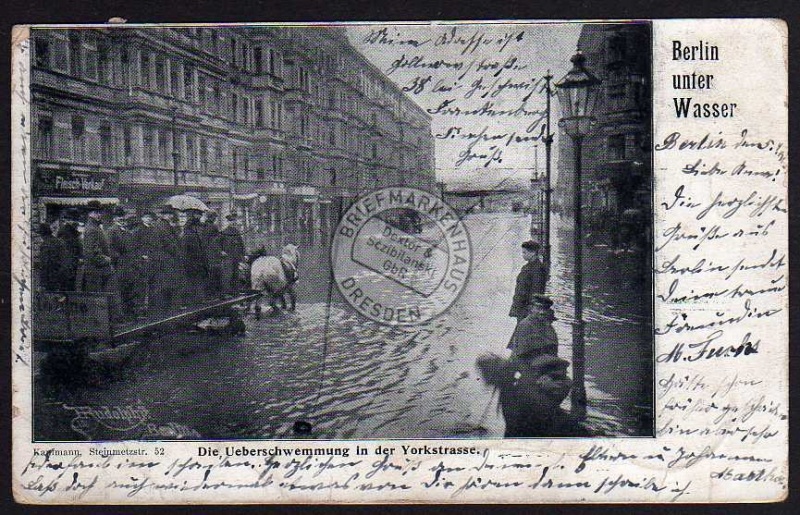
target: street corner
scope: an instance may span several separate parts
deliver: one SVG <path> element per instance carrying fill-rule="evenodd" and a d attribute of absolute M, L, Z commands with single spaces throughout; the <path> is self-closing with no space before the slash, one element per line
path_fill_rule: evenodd
<path fill-rule="evenodd" d="M 336 285 L 348 304 L 365 317 L 386 325 L 410 326 L 426 323 L 446 311 L 461 294 L 469 278 L 472 261 L 472 249 L 467 228 L 453 208 L 436 195 L 416 188 L 398 186 L 374 190 L 359 197 L 343 215 L 335 231 L 331 252 L 331 264 Z"/>

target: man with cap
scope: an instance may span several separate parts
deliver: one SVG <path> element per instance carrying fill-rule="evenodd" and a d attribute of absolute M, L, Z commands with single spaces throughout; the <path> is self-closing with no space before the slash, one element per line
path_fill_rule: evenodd
<path fill-rule="evenodd" d="M 139 222 L 134 225 L 132 218 L 128 229 L 128 239 L 126 272 L 127 286 L 124 290 L 127 294 L 128 305 L 133 315 L 140 319 L 146 317 L 149 306 L 153 301 L 156 293 L 155 274 L 155 266 L 163 266 L 163 259 L 154 265 L 152 258 L 156 258 L 158 245 L 154 227 L 155 215 L 151 211 L 146 211 L 139 216 Z"/>
<path fill-rule="evenodd" d="M 226 216 L 224 225 L 220 231 L 220 247 L 222 259 L 222 275 L 221 279 L 223 291 L 227 295 L 235 294 L 238 289 L 238 264 L 244 260 L 245 252 L 245 247 L 242 235 L 239 229 L 234 225 L 238 218 L 235 213 L 231 213 Z"/>
<path fill-rule="evenodd" d="M 88 205 L 90 209 L 88 213 L 83 235 L 83 253 L 84 277 L 83 290 L 90 292 L 101 292 L 108 291 L 113 273 L 112 257 L 108 237 L 102 223 L 102 206 L 96 201 L 91 201 Z"/>
<path fill-rule="evenodd" d="M 523 259 L 527 262 L 523 266 L 517 277 L 513 301 L 509 316 L 517 318 L 518 322 L 528 315 L 533 296 L 544 294 L 547 276 L 547 272 L 540 255 L 540 245 L 533 240 L 525 241 L 522 245 Z"/>
<path fill-rule="evenodd" d="M 546 355 L 557 355 L 558 347 L 558 338 L 552 324 L 555 318 L 552 308 L 553 301 L 544 295 L 537 294 L 532 296 L 528 316 L 520 320 L 516 327 L 515 331 L 509 346 L 512 350 L 512 358 L 517 357 L 521 359 L 531 359 Z"/>
<path fill-rule="evenodd" d="M 216 224 L 217 214 L 213 211 L 207 211 L 201 216 L 200 225 L 200 231 L 205 245 L 207 261 L 208 276 L 208 294 L 213 297 L 221 295 L 222 290 L 222 284 L 221 279 L 222 275 L 223 261 L 222 251 L 220 243 L 220 231 Z"/>
<path fill-rule="evenodd" d="M 172 308 L 182 302 L 179 298 L 186 281 L 177 239 L 177 233 L 174 226 L 174 211 L 169 207 L 164 207 L 158 211 L 158 219 L 153 225 L 153 232 L 152 236 L 154 240 L 148 256 L 154 264 L 155 272 L 155 294 L 151 300 L 150 309 L 161 313 Z"/>
<path fill-rule="evenodd" d="M 131 244 L 129 231 L 127 227 L 127 213 L 122 207 L 116 206 L 112 212 L 112 221 L 107 231 L 110 254 L 114 271 L 114 284 L 119 290 L 120 299 L 122 304 L 124 313 L 131 313 L 131 273 L 129 259 L 129 253 Z"/>
<path fill-rule="evenodd" d="M 207 294 L 208 274 L 206 250 L 206 244 L 203 240 L 198 214 L 192 210 L 179 211 L 177 217 L 178 222 L 177 226 L 179 247 L 186 279 L 184 293 L 187 296 L 182 299 L 182 305 L 185 305 L 205 300 Z"/>

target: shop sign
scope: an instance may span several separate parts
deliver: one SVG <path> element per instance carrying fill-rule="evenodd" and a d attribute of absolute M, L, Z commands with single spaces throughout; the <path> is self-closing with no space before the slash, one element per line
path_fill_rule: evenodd
<path fill-rule="evenodd" d="M 115 195 L 118 183 L 116 174 L 67 170 L 59 170 L 39 169 L 37 176 L 36 187 L 37 192 L 41 194 L 60 196 L 100 196 Z"/>

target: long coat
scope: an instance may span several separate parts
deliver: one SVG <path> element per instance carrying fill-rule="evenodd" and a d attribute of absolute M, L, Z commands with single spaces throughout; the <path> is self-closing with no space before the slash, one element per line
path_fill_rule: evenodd
<path fill-rule="evenodd" d="M 512 356 L 517 356 L 521 358 L 537 357 L 546 354 L 557 355 L 558 343 L 557 334 L 554 329 L 552 323 L 555 319 L 552 309 L 543 310 L 534 308 L 528 316 L 520 320 L 517 325 L 509 347 L 512 349 Z"/>
<path fill-rule="evenodd" d="M 40 282 L 41 288 L 46 291 L 63 291 L 68 288 L 71 289 L 66 272 L 66 265 L 67 249 L 62 240 L 54 236 L 50 235 L 44 237 L 40 249 L 39 272 Z"/>
<path fill-rule="evenodd" d="M 231 225 L 220 231 L 219 242 L 219 248 L 224 254 L 221 269 L 221 281 L 223 290 L 227 293 L 234 293 L 238 288 L 238 266 L 240 262 L 244 260 L 245 251 L 245 247 L 242 235 L 236 227 Z"/>
<path fill-rule="evenodd" d="M 99 223 L 90 219 L 85 226 L 83 243 L 84 275 L 84 290 L 89 291 L 108 291 L 111 285 L 109 280 L 113 274 L 113 270 L 110 246 L 106 232 Z"/>
<path fill-rule="evenodd" d="M 75 283 L 77 272 L 82 255 L 82 244 L 80 235 L 74 223 L 67 221 L 59 230 L 56 236 L 62 241 L 65 247 L 64 266 L 63 272 L 65 282 L 63 288 L 66 291 L 70 291 L 75 290 Z"/>
<path fill-rule="evenodd" d="M 516 279 L 516 285 L 512 305 L 509 316 L 517 318 L 523 318 L 528 315 L 531 299 L 533 295 L 544 293 L 546 284 L 546 269 L 542 262 L 534 260 L 526 263 L 522 268 Z"/>

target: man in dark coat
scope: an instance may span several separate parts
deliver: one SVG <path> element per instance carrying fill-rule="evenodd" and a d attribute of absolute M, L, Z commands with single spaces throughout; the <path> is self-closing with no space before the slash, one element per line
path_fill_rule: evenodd
<path fill-rule="evenodd" d="M 520 320 L 528 315 L 532 297 L 536 295 L 544 294 L 547 277 L 547 272 L 545 267 L 541 260 L 540 253 L 540 246 L 537 242 L 530 240 L 522 243 L 523 257 L 526 261 L 517 277 L 512 306 L 509 315 Z"/>
<path fill-rule="evenodd" d="M 181 211 L 178 215 L 178 239 L 186 280 L 185 298 L 183 305 L 205 300 L 208 279 L 207 260 L 205 245 L 197 216 L 192 213 Z"/>
<path fill-rule="evenodd" d="M 161 313 L 183 303 L 182 296 L 186 281 L 183 265 L 182 255 L 179 251 L 176 229 L 174 225 L 175 219 L 174 212 L 168 208 L 164 208 L 159 211 L 159 218 L 154 224 L 153 234 L 154 242 L 150 249 L 151 255 L 148 255 L 154 264 L 155 272 L 156 293 L 150 307 L 155 311 Z"/>
<path fill-rule="evenodd" d="M 244 241 L 240 230 L 234 225 L 237 219 L 237 215 L 234 212 L 225 217 L 226 223 L 220 232 L 220 242 L 221 254 L 223 258 L 222 273 L 222 285 L 224 293 L 231 295 L 235 294 L 239 290 L 238 277 L 238 267 L 240 262 L 244 261 L 245 251 Z"/>
<path fill-rule="evenodd" d="M 84 277 L 83 290 L 90 292 L 102 292 L 111 291 L 113 270 L 111 252 L 108 237 L 102 223 L 102 213 L 99 206 L 92 206 L 84 231 L 83 244 Z"/>
<path fill-rule="evenodd" d="M 43 223 L 39 227 L 38 231 L 42 238 L 42 243 L 40 248 L 38 265 L 39 271 L 40 287 L 45 291 L 63 291 L 68 282 L 66 277 L 65 270 L 67 250 L 63 242 L 58 238 L 54 236 L 51 226 Z"/>
<path fill-rule="evenodd" d="M 572 386 L 572 381 L 565 372 L 569 365 L 566 360 L 550 355 L 544 355 L 531 359 L 515 357 L 505 359 L 493 354 L 479 357 L 476 364 L 484 380 L 500 390 L 500 403 L 506 424 L 505 437 L 510 438 L 589 436 L 589 433 L 581 423 L 560 407 L 561 402 L 566 398 Z"/>
<path fill-rule="evenodd" d="M 158 295 L 156 268 L 164 266 L 166 259 L 161 251 L 156 228 L 154 227 L 155 215 L 149 211 L 143 213 L 140 217 L 140 223 L 130 231 L 128 259 L 128 275 L 130 279 L 129 288 L 131 309 L 137 317 L 144 317 L 148 311 L 152 311 Z"/>
<path fill-rule="evenodd" d="M 82 248 L 81 235 L 78 229 L 79 220 L 79 214 L 76 209 L 71 209 L 64 212 L 61 217 L 59 227 L 55 235 L 64 243 L 66 252 L 64 258 L 64 267 L 63 271 L 64 277 L 63 291 L 73 291 L 77 289 L 76 280 L 77 273 L 82 256 Z"/>
<path fill-rule="evenodd" d="M 512 356 L 526 359 L 530 359 L 545 355 L 557 355 L 558 347 L 558 338 L 552 324 L 555 318 L 552 308 L 553 301 L 544 295 L 533 295 L 531 301 L 528 316 L 519 321 L 511 342 Z"/>
<path fill-rule="evenodd" d="M 132 288 L 132 275 L 130 267 L 130 233 L 126 225 L 126 211 L 120 207 L 115 207 L 112 213 L 112 221 L 106 232 L 107 234 L 112 265 L 114 269 L 114 285 L 118 290 L 119 300 L 122 306 L 124 314 L 132 314 L 133 307 L 131 298 Z"/>
<path fill-rule="evenodd" d="M 209 297 L 219 297 L 222 292 L 222 274 L 223 260 L 219 229 L 216 224 L 217 214 L 211 210 L 203 214 L 200 223 L 200 230 L 205 246 L 207 261 L 208 278 L 207 293 Z"/>

